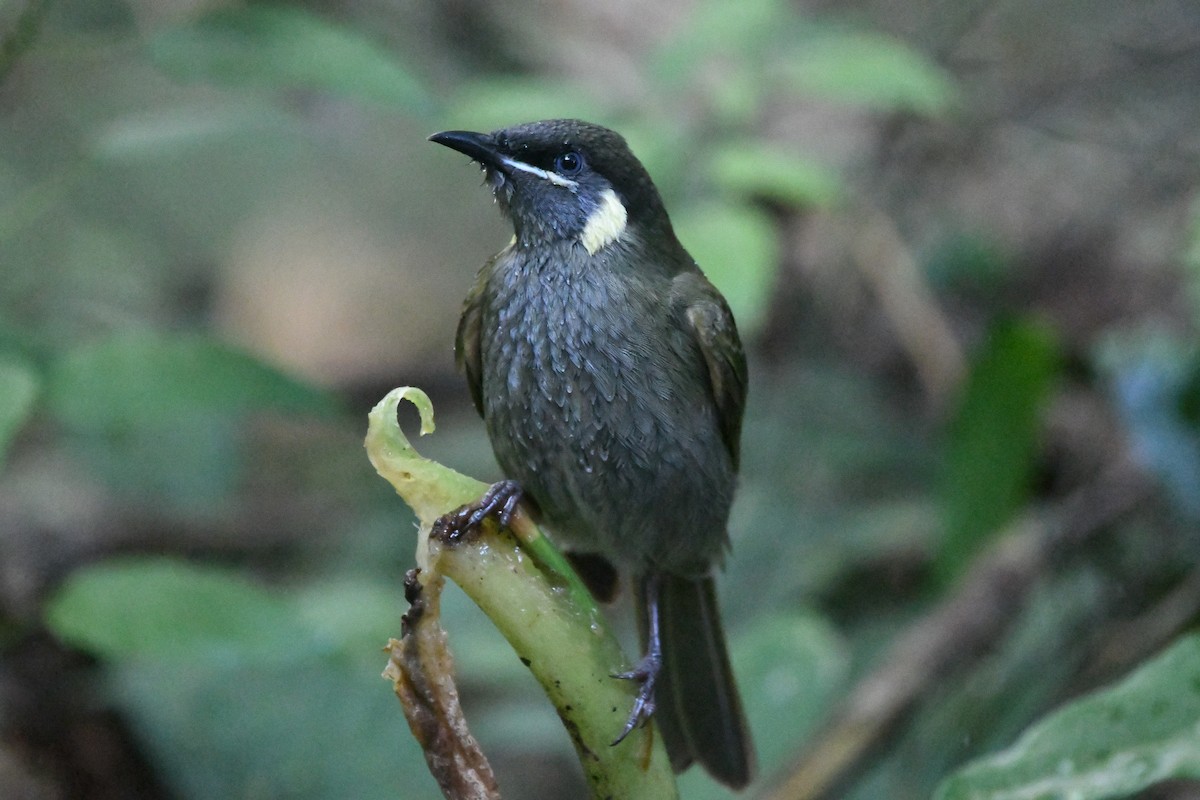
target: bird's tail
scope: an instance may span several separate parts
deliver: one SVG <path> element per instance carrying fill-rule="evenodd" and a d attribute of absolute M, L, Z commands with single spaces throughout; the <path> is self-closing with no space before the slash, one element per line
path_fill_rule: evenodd
<path fill-rule="evenodd" d="M 729 661 L 712 578 L 695 579 L 663 574 L 660 578 L 659 595 L 663 664 L 655 689 L 656 710 L 653 719 L 662 736 L 675 772 L 680 771 L 697 761 L 716 779 L 733 788 L 741 788 L 750 782 L 754 768 L 754 756 L 748 727 Z M 639 594 L 640 620 L 645 618 L 644 598 Z"/>

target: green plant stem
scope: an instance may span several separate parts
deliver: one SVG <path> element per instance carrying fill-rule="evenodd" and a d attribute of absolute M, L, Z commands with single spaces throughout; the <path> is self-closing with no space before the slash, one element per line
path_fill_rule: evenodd
<path fill-rule="evenodd" d="M 418 555 L 420 570 L 408 594 L 421 600 L 419 619 L 409 618 L 409 628 L 436 623 L 436 602 L 442 576 L 452 579 L 489 617 L 546 691 L 574 744 L 593 798 L 625 797 L 652 800 L 677 798 L 674 778 L 665 750 L 652 725 L 635 732 L 619 746 L 610 745 L 623 726 L 635 695 L 631 683 L 610 677 L 628 666 L 602 614 L 563 557 L 522 512 L 517 514 L 510 531 L 500 531 L 488 520 L 476 535 L 466 537 L 439 535 L 424 537 Z M 417 455 L 396 423 L 396 408 L 401 399 L 411 400 L 421 413 L 423 434 L 432 430 L 432 408 L 423 391 L 407 388 L 394 390 L 371 411 L 366 445 L 373 464 L 414 510 L 427 532 L 442 515 L 479 498 L 487 486 Z M 431 669 L 444 673 L 452 661 L 436 645 L 437 637 L 425 637 L 431 657 L 423 659 L 404 652 L 405 642 L 393 647 L 388 675 L 397 681 L 398 694 L 404 682 L 433 687 L 435 714 L 457 715 L 457 699 L 447 674 L 430 675 Z M 408 718 L 415 729 L 430 722 L 428 706 Z M 451 719 L 441 732 L 469 736 L 460 720 Z M 428 752 L 442 737 L 417 733 Z"/>

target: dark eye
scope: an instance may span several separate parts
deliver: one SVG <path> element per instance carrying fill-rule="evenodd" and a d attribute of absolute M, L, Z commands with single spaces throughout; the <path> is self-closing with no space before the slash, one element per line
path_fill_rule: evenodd
<path fill-rule="evenodd" d="M 558 155 L 555 160 L 555 170 L 561 174 L 568 175 L 578 174 L 581 170 L 583 166 L 583 158 L 580 153 L 573 151 Z"/>

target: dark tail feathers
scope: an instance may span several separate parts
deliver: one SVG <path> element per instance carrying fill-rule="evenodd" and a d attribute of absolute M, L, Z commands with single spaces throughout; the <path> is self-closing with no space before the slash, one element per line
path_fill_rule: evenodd
<path fill-rule="evenodd" d="M 660 617 L 663 665 L 655 690 L 656 709 L 654 721 L 663 738 L 674 769 L 679 772 L 694 762 L 700 763 L 714 778 L 737 790 L 749 784 L 754 768 L 754 756 L 748 727 L 728 657 L 712 578 L 693 579 L 663 574 L 660 584 Z M 645 619 L 644 599 L 639 596 L 640 618 Z"/>

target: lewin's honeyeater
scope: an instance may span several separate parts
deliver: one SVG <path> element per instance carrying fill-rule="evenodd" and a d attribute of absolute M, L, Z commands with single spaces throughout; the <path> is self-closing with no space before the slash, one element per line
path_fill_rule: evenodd
<path fill-rule="evenodd" d="M 728 547 L 727 522 L 735 487 L 747 378 L 744 352 L 728 305 L 676 238 L 657 188 L 621 136 L 606 128 L 576 120 L 552 120 L 519 125 L 487 134 L 449 130 L 429 138 L 478 161 L 499 205 L 516 230 L 512 243 L 484 265 L 466 300 L 457 335 L 457 357 L 507 480 L 493 486 L 470 519 L 497 512 L 505 522 L 521 495 L 533 501 L 541 520 L 566 548 L 603 557 L 634 579 L 646 652 L 635 668 L 618 676 L 638 682 L 640 691 L 622 729 L 614 723 L 615 744 L 653 715 L 677 772 L 696 760 L 721 782 L 740 788 L 750 780 L 754 754 L 729 663 L 711 575 Z"/>

